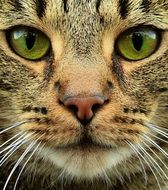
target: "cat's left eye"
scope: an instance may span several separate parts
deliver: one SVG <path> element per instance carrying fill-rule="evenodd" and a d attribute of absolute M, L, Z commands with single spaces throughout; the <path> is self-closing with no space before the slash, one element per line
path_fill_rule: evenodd
<path fill-rule="evenodd" d="M 50 41 L 48 37 L 45 34 L 38 30 L 30 27 L 18 27 L 14 28 L 7 33 L 7 37 L 10 47 L 12 48 L 15 53 L 24 58 L 30 60 L 37 60 L 43 58 L 48 52 L 50 48 Z"/>
<path fill-rule="evenodd" d="M 143 27 L 138 27 L 130 29 L 120 35 L 118 39 L 116 44 L 116 48 L 119 54 L 120 55 L 124 58 L 131 61 L 136 61 L 147 58 L 155 52 L 159 46 L 160 42 L 160 32 L 152 27 L 148 26 L 141 26 Z"/>

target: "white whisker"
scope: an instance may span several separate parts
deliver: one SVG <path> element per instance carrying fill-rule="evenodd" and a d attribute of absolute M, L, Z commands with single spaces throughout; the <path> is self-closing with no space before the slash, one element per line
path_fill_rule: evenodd
<path fill-rule="evenodd" d="M 24 132 L 20 132 L 18 133 L 6 141 L 2 144 L 0 145 L 0 149 L 1 148 L 7 144 L 14 139 L 23 133 Z"/>
<path fill-rule="evenodd" d="M 158 170 L 159 167 L 159 169 L 162 173 L 162 175 L 163 173 L 165 177 L 168 181 L 168 178 L 164 171 L 163 170 L 151 155 L 139 144 L 138 146 L 140 147 L 141 151 L 145 154 L 149 161 L 152 165 L 153 167 L 156 171 L 165 184 L 166 186 L 167 184 L 165 183 L 165 179 L 164 181 L 163 177 Z"/>
<path fill-rule="evenodd" d="M 21 125 L 26 123 L 30 120 L 19 122 L 14 125 L 8 127 L 1 131 L 0 130 L 0 135 L 14 128 L 21 126 Z"/>
<path fill-rule="evenodd" d="M 168 138 L 168 133 L 166 132 L 165 132 L 157 127 L 152 125 L 148 125 L 150 129 L 151 129 L 161 135 L 165 137 L 166 138 Z"/>
<path fill-rule="evenodd" d="M 42 142 L 40 142 L 33 151 L 30 155 L 25 163 L 22 168 L 16 180 L 13 190 L 16 190 L 17 185 L 22 173 L 23 173 L 23 171 L 30 160 L 33 156 L 35 152 L 36 152 L 39 147 L 41 143 Z"/>
<path fill-rule="evenodd" d="M 159 134 L 163 136 L 168 139 L 168 134 L 160 130 L 155 128 L 154 130 Z"/>
<path fill-rule="evenodd" d="M 147 142 L 149 142 L 153 145 L 160 151 L 164 154 L 166 158 L 168 158 L 168 154 L 165 150 L 164 152 L 164 149 L 163 149 L 154 141 L 146 135 L 144 133 L 144 137 L 147 137 L 145 139 L 149 141 Z"/>
<path fill-rule="evenodd" d="M 3 190 L 6 190 L 8 184 L 10 179 L 11 179 L 12 176 L 15 171 L 19 165 L 23 160 L 28 153 L 29 153 L 32 148 L 36 143 L 37 142 L 32 142 L 27 148 L 24 152 L 20 157 L 14 166 L 9 175 L 7 179 L 3 188 Z"/>
<path fill-rule="evenodd" d="M 164 166 L 167 170 L 168 168 L 168 167 L 163 161 L 156 153 L 147 143 L 143 142 L 144 145 L 153 153 Z M 167 178 L 168 178 L 168 177 L 167 176 Z"/>
<path fill-rule="evenodd" d="M 145 168 L 143 163 L 138 153 L 137 154 L 138 150 L 135 151 L 131 146 L 131 143 L 129 141 L 125 141 L 128 145 L 133 151 L 136 155 L 139 160 L 142 167 L 142 170 L 144 174 L 145 184 L 145 188 L 147 185 L 147 180 L 148 182 L 147 177 L 147 176 Z M 135 148 L 135 147 L 134 146 L 134 148 Z"/>
<path fill-rule="evenodd" d="M 39 155 L 44 147 L 45 145 L 45 144 L 44 142 L 42 146 L 41 144 L 41 146 L 36 154 L 34 159 L 32 163 L 31 164 L 31 168 L 34 170 L 30 173 L 32 173 L 31 182 L 32 182 L 32 184 L 35 179 L 35 175 L 37 166 L 36 163 L 39 156 Z"/>
<path fill-rule="evenodd" d="M 26 138 L 23 139 L 22 140 L 20 140 L 19 144 L 16 145 L 7 152 L 0 161 L 0 168 L 22 145 L 25 144 L 26 142 L 28 142 L 28 139 L 26 139 L 27 137 L 29 137 L 30 135 L 29 136 L 26 136 Z M 26 139 L 25 141 L 24 139 Z"/>
<path fill-rule="evenodd" d="M 6 147 L 1 151 L 0 150 L 0 154 L 1 154 L 11 148 L 20 143 L 20 141 L 21 141 L 25 139 L 26 137 L 27 132 L 26 134 L 26 132 L 24 133 L 17 139 L 11 143 L 11 144 Z M 20 139 L 21 139 L 22 140 L 20 140 Z"/>
<path fill-rule="evenodd" d="M 145 124 L 150 127 L 151 127 L 151 126 L 158 129 L 166 131 L 168 131 L 168 128 L 161 127 L 154 125 L 156 124 L 148 123 L 150 124 Z"/>
<path fill-rule="evenodd" d="M 152 136 L 157 139 L 161 141 L 166 143 L 167 145 L 168 143 L 168 141 L 165 140 L 151 133 L 148 135 Z"/>
<path fill-rule="evenodd" d="M 138 153 L 136 154 L 140 154 L 138 155 L 143 159 L 150 169 L 155 178 L 159 188 L 159 190 L 162 190 L 157 176 L 156 175 L 153 169 L 150 164 L 144 157 L 136 148 L 131 142 L 129 142 L 131 147 L 133 147 L 131 148 Z M 148 159 L 149 159 L 149 158 L 148 157 Z"/>

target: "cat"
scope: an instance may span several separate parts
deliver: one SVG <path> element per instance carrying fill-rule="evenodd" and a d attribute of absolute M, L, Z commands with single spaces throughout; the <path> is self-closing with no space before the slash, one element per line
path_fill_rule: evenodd
<path fill-rule="evenodd" d="M 0 138 L 0 190 L 113 190 L 168 190 L 168 53 L 168 0 L 0 0 L 0 7 Z"/>

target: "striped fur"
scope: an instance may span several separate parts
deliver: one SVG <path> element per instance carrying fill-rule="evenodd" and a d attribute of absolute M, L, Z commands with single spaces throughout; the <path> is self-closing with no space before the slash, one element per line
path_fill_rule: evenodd
<path fill-rule="evenodd" d="M 16 190 L 71 190 L 146 190 L 168 190 L 168 184 L 168 70 L 168 0 L 163 0 L 0 0 L 0 132 L 0 189 L 7 190 L 13 190 L 19 178 Z M 147 58 L 136 62 L 130 62 L 117 55 L 115 43 L 119 35 L 126 30 L 140 25 L 147 25 L 159 29 L 163 35 L 157 51 Z M 8 44 L 8 30 L 19 25 L 33 27 L 45 33 L 51 41 L 52 48 L 48 55 L 39 61 L 26 60 L 15 54 Z M 96 95 L 108 97 L 109 101 L 97 111 L 93 119 L 88 126 L 82 125 L 71 112 L 60 103 L 59 99 L 74 96 L 84 97 Z M 5 153 L 4 148 L 15 140 L 14 136 L 23 140 L 28 138 L 27 142 L 23 143 L 1 167 L 1 163 L 4 159 Z M 103 147 L 74 148 L 81 136 L 88 135 Z M 27 149 L 27 153 L 9 179 L 12 170 Z M 7 127 L 12 128 L 6 131 Z M 9 142 L 2 147 L 5 142 Z"/>

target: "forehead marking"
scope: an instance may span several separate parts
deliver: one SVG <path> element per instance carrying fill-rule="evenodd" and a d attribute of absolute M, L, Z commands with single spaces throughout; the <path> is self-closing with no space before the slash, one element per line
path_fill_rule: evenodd
<path fill-rule="evenodd" d="M 37 15 L 40 19 L 45 15 L 46 7 L 47 5 L 45 0 L 36 0 L 36 9 Z"/>
<path fill-rule="evenodd" d="M 149 12 L 151 1 L 149 0 L 142 0 L 141 6 L 145 12 Z"/>
<path fill-rule="evenodd" d="M 118 3 L 119 9 L 119 11 L 122 19 L 126 19 L 127 16 L 129 11 L 129 0 L 119 0 L 119 5 Z"/>

